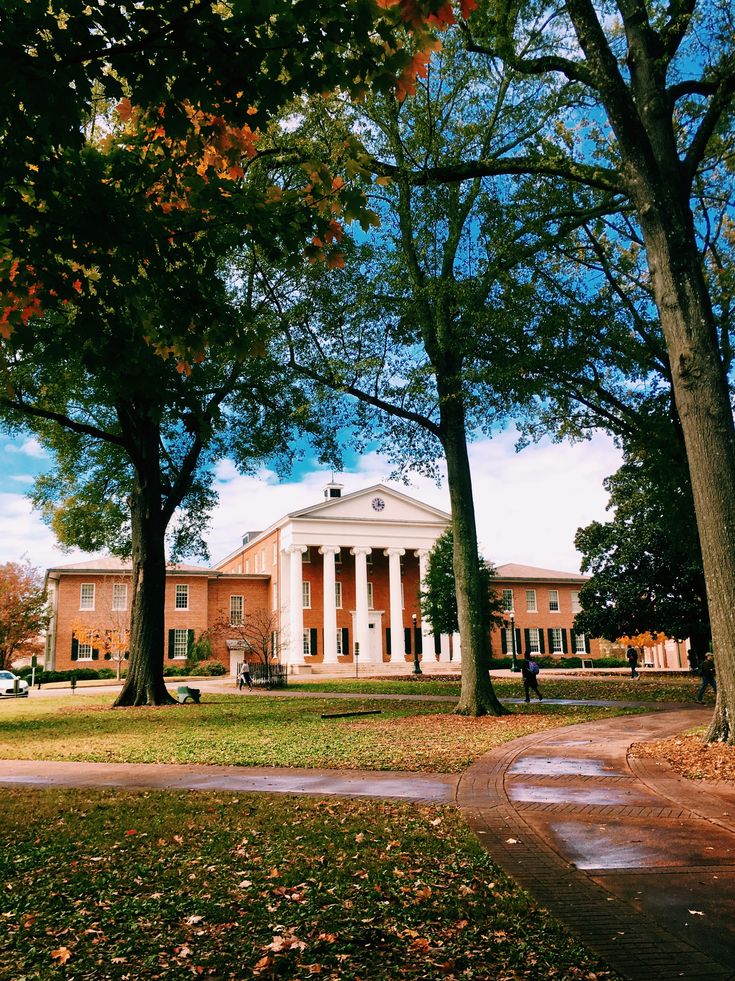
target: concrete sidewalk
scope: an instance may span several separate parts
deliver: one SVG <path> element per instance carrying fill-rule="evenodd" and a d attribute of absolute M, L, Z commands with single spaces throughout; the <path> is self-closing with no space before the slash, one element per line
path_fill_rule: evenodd
<path fill-rule="evenodd" d="M 735 788 L 724 784 L 696 784 L 676 776 L 668 767 L 628 758 L 631 743 L 669 736 L 709 718 L 708 711 L 693 709 L 575 726 L 525 737 L 482 758 L 461 777 L 457 800 L 491 858 L 623 977 L 642 981 L 701 978 L 716 979 L 735 978 Z"/>

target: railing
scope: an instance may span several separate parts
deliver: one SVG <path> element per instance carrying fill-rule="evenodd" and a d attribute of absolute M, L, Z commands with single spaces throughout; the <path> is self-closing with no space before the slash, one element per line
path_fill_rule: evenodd
<path fill-rule="evenodd" d="M 248 670 L 252 679 L 254 687 L 275 688 L 282 688 L 287 686 L 287 666 L 282 664 L 256 662 L 248 664 Z M 243 664 L 239 664 L 237 670 L 238 676 Z"/>

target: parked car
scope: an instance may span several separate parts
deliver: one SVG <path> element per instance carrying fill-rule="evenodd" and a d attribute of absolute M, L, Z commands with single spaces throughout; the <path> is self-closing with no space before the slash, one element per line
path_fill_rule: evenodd
<path fill-rule="evenodd" d="M 28 682 L 20 678 L 12 672 L 8 670 L 0 670 L 0 696 L 16 696 L 16 682 L 17 684 L 17 695 L 20 697 L 28 697 L 29 693 L 29 687 Z"/>

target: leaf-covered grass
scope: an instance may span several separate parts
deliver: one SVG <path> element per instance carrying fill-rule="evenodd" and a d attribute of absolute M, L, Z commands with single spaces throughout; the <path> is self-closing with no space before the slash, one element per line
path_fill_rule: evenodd
<path fill-rule="evenodd" d="M 706 727 L 697 727 L 678 736 L 662 740 L 632 744 L 630 751 L 633 756 L 644 757 L 666 762 L 678 773 L 690 780 L 722 781 L 735 785 L 735 747 L 721 743 L 704 743 Z"/>
<path fill-rule="evenodd" d="M 628 701 L 693 701 L 700 678 L 687 675 L 676 677 L 641 676 L 637 681 L 629 677 L 559 676 L 542 670 L 539 676 L 539 684 L 545 698 L 559 698 Z M 297 690 L 318 690 L 326 693 L 347 692 L 358 692 L 366 694 L 416 694 L 458 696 L 460 689 L 459 681 L 439 680 L 423 677 L 409 680 L 386 680 L 352 679 L 289 683 L 289 688 Z M 499 698 L 523 698 L 523 687 L 519 674 L 516 678 L 493 677 L 492 681 Z"/>
<path fill-rule="evenodd" d="M 0 936 L 0 977 L 22 981 L 53 979 L 80 981 L 207 978 L 322 979 L 330 981 L 415 979 L 609 979 L 613 976 L 495 868 L 454 809 L 361 801 L 339 801 L 265 796 L 53 790 L 5 790 L 0 805 L 6 846 L 0 852 L 3 926 Z"/>
<path fill-rule="evenodd" d="M 0 758 L 75 760 L 146 763 L 194 763 L 253 766 L 313 767 L 460 772 L 486 751 L 529 732 L 604 717 L 612 711 L 579 707 L 528 706 L 508 717 L 471 719 L 452 715 L 453 704 L 390 701 L 309 699 L 234 694 L 205 696 L 202 704 L 153 708 L 112 709 L 107 695 L 78 695 L 0 704 Z M 361 717 L 321 719 L 321 713 L 363 710 L 379 709 L 382 714 Z"/>

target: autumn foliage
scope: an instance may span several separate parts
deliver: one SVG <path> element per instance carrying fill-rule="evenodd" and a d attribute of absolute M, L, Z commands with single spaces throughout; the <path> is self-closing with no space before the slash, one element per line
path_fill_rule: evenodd
<path fill-rule="evenodd" d="M 40 635 L 48 623 L 46 595 L 39 572 L 27 562 L 21 563 L 10 562 L 0 567 L 0 669 L 9 668 L 14 659 L 42 653 L 43 645 Z"/>

